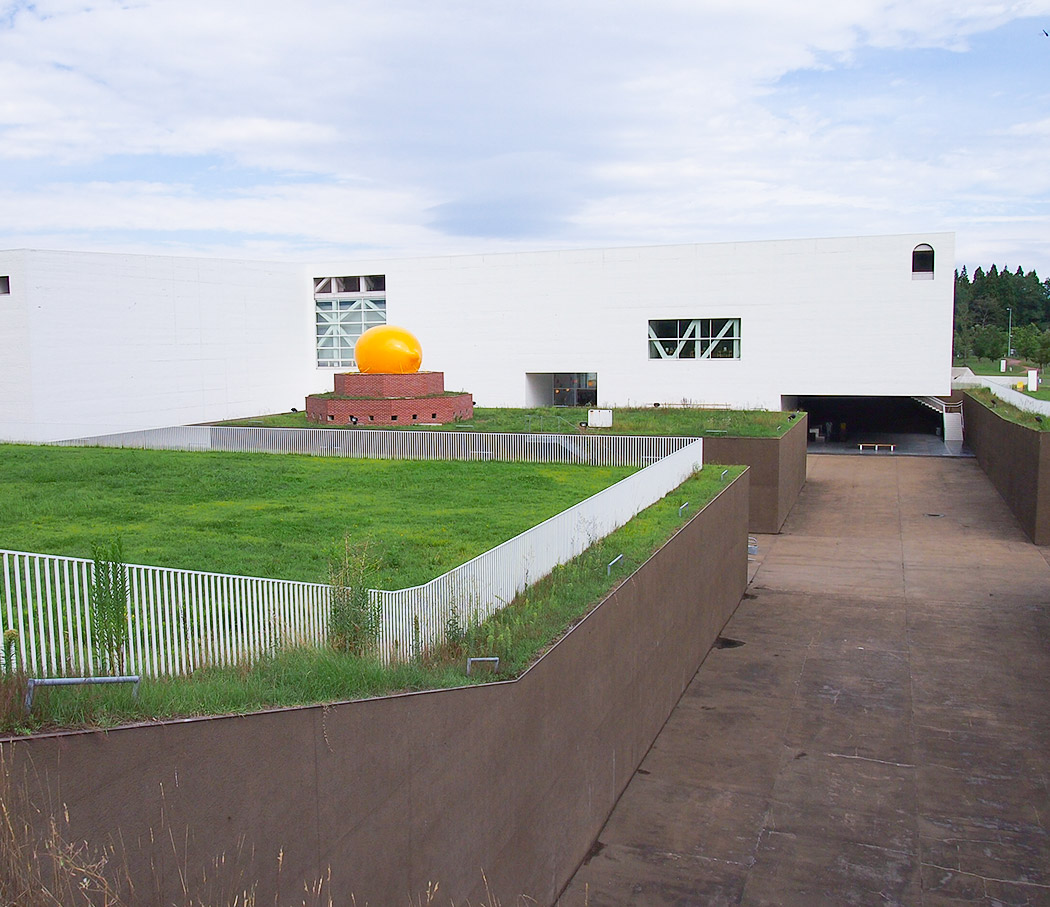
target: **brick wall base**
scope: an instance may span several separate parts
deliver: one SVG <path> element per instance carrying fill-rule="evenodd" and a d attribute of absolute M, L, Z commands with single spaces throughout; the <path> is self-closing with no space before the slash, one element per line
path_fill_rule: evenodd
<path fill-rule="evenodd" d="M 362 427 L 388 427 L 393 424 L 440 423 L 471 419 L 473 415 L 472 395 L 466 394 L 391 399 L 331 398 L 308 397 L 306 401 L 306 413 L 309 420 L 324 424 L 353 424 L 354 417 Z"/>
<path fill-rule="evenodd" d="M 444 393 L 444 377 L 442 372 L 421 372 L 412 374 L 375 374 L 341 373 L 334 376 L 335 396 L 310 395 L 306 399 L 306 414 L 308 419 L 317 423 L 334 425 L 357 424 L 363 427 L 387 427 L 406 424 L 435 424 L 472 419 L 473 403 L 470 393 L 448 394 Z"/>

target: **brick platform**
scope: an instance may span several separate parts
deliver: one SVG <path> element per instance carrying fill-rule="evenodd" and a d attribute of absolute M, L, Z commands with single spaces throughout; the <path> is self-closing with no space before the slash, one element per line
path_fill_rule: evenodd
<path fill-rule="evenodd" d="M 378 374 L 342 373 L 334 375 L 334 389 L 336 395 L 359 398 L 401 398 L 440 395 L 444 393 L 444 379 L 443 372 L 418 372 L 409 374 L 382 373 Z"/>
<path fill-rule="evenodd" d="M 412 374 L 375 374 L 341 373 L 334 376 L 335 393 L 331 396 L 311 395 L 306 398 L 306 415 L 309 420 L 324 424 L 353 424 L 354 418 L 361 427 L 387 427 L 392 424 L 441 423 L 471 419 L 473 415 L 473 401 L 470 393 L 451 394 L 444 392 L 444 377 L 442 372 L 421 372 Z"/>

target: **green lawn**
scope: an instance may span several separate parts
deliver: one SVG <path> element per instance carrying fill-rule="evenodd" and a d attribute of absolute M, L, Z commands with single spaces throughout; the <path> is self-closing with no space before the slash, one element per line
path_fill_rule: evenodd
<path fill-rule="evenodd" d="M 629 468 L 477 462 L 363 460 L 286 455 L 188 452 L 0 445 L 0 548 L 85 557 L 91 556 L 92 545 L 122 537 L 127 562 L 316 582 L 327 582 L 329 561 L 345 537 L 374 539 L 382 561 L 378 585 L 394 589 L 423 583 L 574 504 L 631 473 Z"/>
<path fill-rule="evenodd" d="M 1003 374 L 1025 376 L 1028 368 L 1033 368 L 1037 367 L 1035 363 L 1023 362 L 1009 365 L 1005 373 L 1000 370 L 1000 359 L 969 358 L 957 358 L 953 360 L 953 367 L 968 367 L 976 375 L 999 375 Z"/>
<path fill-rule="evenodd" d="M 191 677 L 142 681 L 138 700 L 126 686 L 44 688 L 38 691 L 32 714 L 24 711 L 25 677 L 0 675 L 0 733 L 24 734 L 64 727 L 94 726 L 109 727 L 127 722 L 210 714 L 240 714 L 267 708 L 349 700 L 412 690 L 436 689 L 517 676 L 579 619 L 644 562 L 695 513 L 724 488 L 720 468 L 700 472 L 569 564 L 563 565 L 481 625 L 465 628 L 436 650 L 393 666 L 328 650 L 284 650 L 264 658 L 251 666 L 198 670 Z M 500 673 L 465 676 L 466 657 L 499 655 Z M 726 483 L 741 473 L 743 467 L 729 467 Z M 624 555 L 609 575 L 606 564 L 618 555 Z M 691 506 L 683 516 L 678 509 L 687 500 Z"/>
<path fill-rule="evenodd" d="M 617 408 L 613 412 L 613 427 L 608 429 L 588 429 L 587 433 L 666 436 L 701 436 L 710 431 L 748 437 L 780 437 L 793 423 L 788 420 L 789 413 L 775 411 L 710 410 L 680 407 Z M 580 431 L 580 422 L 587 423 L 588 408 L 548 408 L 474 408 L 474 419 L 440 426 L 436 430 L 451 430 L 497 432 L 537 432 L 560 433 Z M 264 415 L 221 423 L 226 425 L 313 428 L 341 428 L 353 430 L 349 425 L 321 425 L 308 421 L 304 412 Z M 406 430 L 435 430 L 426 426 L 391 425 L 381 427 Z"/>

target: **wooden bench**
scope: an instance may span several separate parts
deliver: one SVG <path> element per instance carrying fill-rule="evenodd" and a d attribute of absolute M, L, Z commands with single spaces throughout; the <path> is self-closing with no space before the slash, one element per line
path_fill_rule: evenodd
<path fill-rule="evenodd" d="M 877 452 L 883 449 L 887 449 L 891 452 L 895 451 L 895 443 L 881 443 L 866 442 L 864 443 L 858 443 L 858 449 L 862 451 L 868 449 L 873 450 Z"/>

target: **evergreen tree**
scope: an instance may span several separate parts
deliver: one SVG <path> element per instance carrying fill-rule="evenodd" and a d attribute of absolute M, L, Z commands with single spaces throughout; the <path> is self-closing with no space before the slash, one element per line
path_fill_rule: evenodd
<path fill-rule="evenodd" d="M 970 355 L 997 358 L 1005 354 L 1007 327 L 1012 323 L 1014 327 L 1014 347 L 1025 359 L 1034 357 L 1038 337 L 1050 327 L 1050 279 L 1041 282 L 1035 270 L 1026 271 L 1019 265 L 1013 272 L 1005 265 L 1000 269 L 994 262 L 986 272 L 979 266 L 970 276 L 965 266 L 956 271 L 953 343 L 954 355 L 958 357 Z M 996 331 L 1002 334 L 1002 342 L 998 343 Z"/>
<path fill-rule="evenodd" d="M 1047 293 L 1047 287 L 1040 282 L 1035 271 L 1030 271 L 1025 275 L 1019 266 L 1013 279 L 1016 290 L 1015 297 L 1015 321 L 1020 321 L 1026 324 L 1031 323 L 1043 323 L 1050 320 L 1050 297 Z"/>

